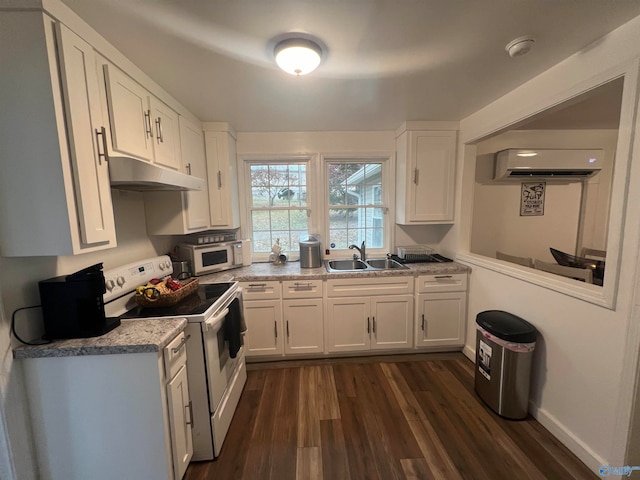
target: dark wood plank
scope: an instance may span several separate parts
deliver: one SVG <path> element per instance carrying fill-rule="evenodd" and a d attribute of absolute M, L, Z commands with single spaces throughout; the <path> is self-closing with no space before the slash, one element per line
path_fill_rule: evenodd
<path fill-rule="evenodd" d="M 460 353 L 438 353 L 350 358 L 268 363 L 250 366 L 246 385 L 220 457 L 210 462 L 194 462 L 187 470 L 185 480 L 251 479 L 385 479 L 463 479 L 495 480 L 519 478 L 544 479 L 594 479 L 598 477 L 532 417 L 519 422 L 503 419 L 490 410 L 474 391 L 474 364 Z"/>

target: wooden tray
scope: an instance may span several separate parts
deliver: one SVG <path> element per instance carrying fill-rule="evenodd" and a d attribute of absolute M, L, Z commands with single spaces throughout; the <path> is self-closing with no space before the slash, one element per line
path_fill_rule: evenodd
<path fill-rule="evenodd" d="M 142 294 L 136 294 L 135 299 L 140 306 L 147 308 L 172 306 L 178 303 L 185 298 L 192 294 L 197 290 L 199 282 L 198 278 L 193 278 L 186 282 L 185 282 L 181 288 L 168 294 L 162 294 L 156 298 L 149 298 Z"/>

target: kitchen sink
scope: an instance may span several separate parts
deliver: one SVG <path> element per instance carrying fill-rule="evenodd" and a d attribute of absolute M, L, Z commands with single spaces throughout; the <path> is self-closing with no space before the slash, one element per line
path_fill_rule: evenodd
<path fill-rule="evenodd" d="M 331 260 L 325 261 L 325 265 L 328 272 L 339 272 L 370 271 L 396 269 L 407 269 L 407 267 L 391 259 L 372 259 L 365 262 L 358 259 L 346 259 L 342 260 Z"/>
<path fill-rule="evenodd" d="M 407 267 L 394 260 L 386 258 L 387 259 L 375 259 L 367 260 L 366 263 L 371 267 L 377 269 L 407 269 Z"/>
<path fill-rule="evenodd" d="M 343 271 L 364 270 L 368 268 L 367 264 L 360 260 L 353 259 L 343 260 L 331 260 L 326 262 L 326 266 L 328 271 Z"/>

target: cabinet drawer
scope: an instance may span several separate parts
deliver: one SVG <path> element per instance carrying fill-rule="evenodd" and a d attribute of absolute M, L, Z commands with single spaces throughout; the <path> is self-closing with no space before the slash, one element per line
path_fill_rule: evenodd
<path fill-rule="evenodd" d="M 190 337 L 190 335 L 186 335 L 185 332 L 180 332 L 164 349 L 164 362 L 166 375 L 168 379 L 172 379 L 182 366 L 186 364 L 187 353 L 186 344 Z"/>
<path fill-rule="evenodd" d="M 451 274 L 423 275 L 416 278 L 416 289 L 418 293 L 444 292 L 457 291 L 466 291 L 467 287 L 467 274 Z"/>
<path fill-rule="evenodd" d="M 327 297 L 347 297 L 377 295 L 389 295 L 413 293 L 414 289 L 414 277 L 410 276 L 392 277 L 376 278 L 362 276 L 362 278 L 332 279 L 327 281 Z"/>
<path fill-rule="evenodd" d="M 242 282 L 240 286 L 243 292 L 243 301 L 277 299 L 281 299 L 281 284 L 277 281 L 253 281 L 251 282 Z"/>
<path fill-rule="evenodd" d="M 318 298 L 322 297 L 323 291 L 323 284 L 322 280 L 291 280 L 291 281 L 282 281 L 282 294 L 283 298 Z"/>

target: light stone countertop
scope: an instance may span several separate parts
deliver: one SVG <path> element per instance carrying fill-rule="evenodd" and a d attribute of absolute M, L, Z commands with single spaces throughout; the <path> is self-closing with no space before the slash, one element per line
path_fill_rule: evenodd
<path fill-rule="evenodd" d="M 282 265 L 274 265 L 270 263 L 255 263 L 250 266 L 220 272 L 199 277 L 200 283 L 210 283 L 236 281 L 264 281 L 271 280 L 275 281 L 309 279 L 353 278 L 372 277 L 376 278 L 394 276 L 413 276 L 433 274 L 437 275 L 463 273 L 471 271 L 469 267 L 455 262 L 437 263 L 423 263 L 407 264 L 408 269 L 373 270 L 341 272 L 328 272 L 323 263 L 322 267 L 314 268 L 301 268 L 299 261 L 292 261 Z"/>
<path fill-rule="evenodd" d="M 113 330 L 101 336 L 96 337 L 62 340 L 57 340 L 47 344 L 35 346 L 25 345 L 13 349 L 14 359 L 29 358 L 60 357 L 96 355 L 143 353 L 160 351 L 181 332 L 185 329 L 188 323 L 184 318 L 164 319 L 126 320 Z"/>

